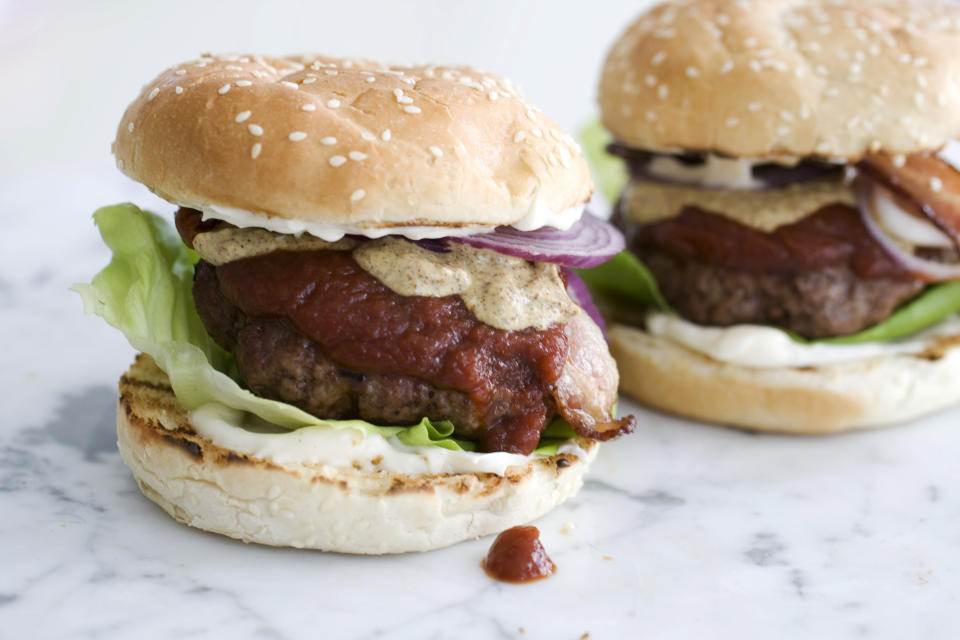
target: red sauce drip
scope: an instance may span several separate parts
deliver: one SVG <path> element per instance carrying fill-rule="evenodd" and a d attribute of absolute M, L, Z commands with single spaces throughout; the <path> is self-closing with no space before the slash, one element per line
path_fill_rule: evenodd
<path fill-rule="evenodd" d="M 548 556 L 539 538 L 539 530 L 533 526 L 517 526 L 500 533 L 493 543 L 482 566 L 489 577 L 500 581 L 518 584 L 543 579 L 556 573 L 556 566 Z"/>
<path fill-rule="evenodd" d="M 486 429 L 479 442 L 482 451 L 505 451 L 528 454 L 536 447 L 542 431 L 556 410 L 552 392 L 562 372 L 569 346 L 563 327 L 503 331 L 479 322 L 458 297 L 400 296 L 360 268 L 347 251 L 314 251 L 310 252 L 279 252 L 235 261 L 216 268 L 223 295 L 249 316 L 285 317 L 326 352 L 332 360 L 355 371 L 417 377 L 437 387 L 466 392 L 485 418 Z"/>
<path fill-rule="evenodd" d="M 791 272 L 815 270 L 827 267 L 847 265 L 861 278 L 913 279 L 912 275 L 896 262 L 870 235 L 856 210 L 846 205 L 834 204 L 825 207 L 795 223 L 781 226 L 768 234 L 719 215 L 688 206 L 678 217 L 632 229 L 632 247 L 655 246 L 707 263 L 732 269 L 760 272 Z"/>

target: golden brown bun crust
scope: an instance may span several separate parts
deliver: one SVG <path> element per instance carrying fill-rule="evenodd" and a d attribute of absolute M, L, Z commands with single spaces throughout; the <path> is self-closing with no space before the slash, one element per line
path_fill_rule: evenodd
<path fill-rule="evenodd" d="M 524 467 L 510 467 L 504 477 L 493 474 L 409 475 L 389 472 L 361 473 L 353 469 L 278 464 L 221 448 L 193 432 L 188 416 L 173 394 L 165 375 L 148 356 L 141 354 L 119 383 L 118 444 L 123 459 L 133 473 L 142 492 L 180 522 L 248 542 L 360 554 L 380 554 L 430 550 L 496 532 L 535 519 L 575 493 L 599 445 L 593 441 L 581 440 L 589 459 L 564 454 L 534 460 Z"/>
<path fill-rule="evenodd" d="M 939 147 L 960 133 L 960 5 L 910 0 L 683 0 L 661 5 L 641 17 L 617 40 L 607 57 L 598 91 L 603 123 L 620 142 L 639 148 L 668 151 L 678 149 L 713 151 L 741 157 L 809 156 L 857 158 L 869 149 L 905 153 Z"/>
<path fill-rule="evenodd" d="M 824 434 L 877 427 L 906 421 L 960 403 L 956 381 L 960 374 L 960 335 L 946 340 L 920 355 L 901 355 L 888 358 L 819 367 L 768 369 L 754 369 L 719 362 L 633 327 L 614 325 L 609 329 L 610 347 L 621 373 L 621 389 L 640 402 L 658 409 L 686 417 L 754 430 L 805 435 Z"/>
<path fill-rule="evenodd" d="M 145 86 L 140 96 L 129 106 L 119 126 L 113 149 L 120 169 L 171 202 L 198 208 L 214 205 L 296 220 L 365 226 L 424 225 L 452 226 L 513 224 L 539 204 L 551 212 L 560 212 L 585 202 L 593 191 L 590 173 L 574 141 L 524 99 L 508 80 L 468 68 L 431 66 L 405 67 L 319 56 L 276 58 L 252 55 L 206 57 L 173 67 Z"/>

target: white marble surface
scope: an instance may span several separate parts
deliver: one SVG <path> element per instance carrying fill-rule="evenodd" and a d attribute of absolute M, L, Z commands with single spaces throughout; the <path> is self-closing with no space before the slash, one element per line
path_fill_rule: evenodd
<path fill-rule="evenodd" d="M 638 433 L 602 450 L 582 494 L 537 523 L 559 570 L 555 577 L 525 587 L 494 583 L 478 568 L 489 538 L 426 554 L 377 559 L 248 546 L 178 525 L 140 494 L 116 452 L 113 428 L 116 378 L 134 356 L 122 337 L 97 318 L 83 316 L 70 284 L 90 277 L 108 259 L 88 216 L 97 206 L 129 199 L 168 212 L 172 210 L 114 172 L 107 148 L 118 113 L 144 79 L 107 73 L 139 63 L 153 68 L 203 49 L 295 50 L 321 39 L 315 48 L 352 53 L 398 51 L 396 58 L 463 59 L 504 71 L 515 58 L 518 78 L 538 102 L 569 128 L 590 114 L 592 80 L 585 79 L 636 2 L 568 3 L 489 1 L 489 13 L 423 12 L 423 19 L 391 14 L 399 28 L 393 41 L 386 27 L 365 31 L 336 12 L 373 16 L 370 1 L 344 4 L 239 2 L 223 13 L 182 1 L 160 11 L 154 3 L 0 2 L 0 87 L 27 87 L 20 100 L 0 99 L 0 221 L 0 638 L 528 638 L 797 638 L 957 638 L 960 632 L 960 411 L 874 433 L 815 439 L 758 436 L 693 424 L 641 411 Z M 283 31 L 297 11 L 324 15 L 323 28 L 298 25 Z M 576 79 L 560 87 L 534 72 L 555 66 Z M 424 38 L 446 24 L 453 25 L 436 40 Z M 489 36 L 481 43 L 470 34 L 479 27 Z"/>
<path fill-rule="evenodd" d="M 689 423 L 642 411 L 637 434 L 604 447 L 581 494 L 537 523 L 559 570 L 552 579 L 522 587 L 494 583 L 479 569 L 489 538 L 426 554 L 377 558 L 351 557 L 246 545 L 179 525 L 141 496 L 115 450 L 114 426 L 115 379 L 133 357 L 123 338 L 97 318 L 81 316 L 79 299 L 66 288 L 93 273 L 108 259 L 87 216 L 103 193 L 159 205 L 140 188 L 115 175 L 64 174 L 56 183 L 45 173 L 6 183 L 0 193 L 5 232 L 0 238 L 0 335 L 4 335 L 0 453 L 0 637 L 46 638 L 257 637 L 545 638 L 694 637 L 767 638 L 776 637 L 956 638 L 960 623 L 960 411 L 874 433 L 812 439 L 752 435 Z"/>

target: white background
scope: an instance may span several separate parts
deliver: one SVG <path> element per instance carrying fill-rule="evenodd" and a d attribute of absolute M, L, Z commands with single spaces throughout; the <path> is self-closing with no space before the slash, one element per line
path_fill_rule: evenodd
<path fill-rule="evenodd" d="M 366 0 L 306 1 L 148 2 L 136 1 L 0 0 L 0 127 L 4 151 L 0 156 L 0 178 L 5 182 L 30 169 L 52 166 L 78 166 L 100 170 L 114 170 L 108 147 L 124 109 L 146 83 L 170 65 L 196 57 L 201 52 L 247 52 L 280 54 L 308 52 L 370 57 L 389 62 L 435 62 L 467 64 L 505 75 L 521 86 L 531 100 L 570 132 L 593 115 L 598 72 L 608 47 L 626 25 L 648 2 L 628 1 L 408 0 L 391 2 Z"/>

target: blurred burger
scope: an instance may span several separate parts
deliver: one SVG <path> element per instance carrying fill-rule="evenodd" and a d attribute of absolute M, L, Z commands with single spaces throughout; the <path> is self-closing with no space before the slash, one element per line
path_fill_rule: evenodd
<path fill-rule="evenodd" d="M 611 226 L 582 212 L 593 183 L 575 143 L 521 96 L 507 80 L 471 69 L 439 66 L 402 67 L 320 56 L 207 56 L 166 70 L 128 107 L 113 146 L 120 169 L 178 207 L 176 236 L 165 222 L 130 205 L 103 208 L 94 215 L 115 259 L 92 283 L 79 288 L 89 306 L 123 331 L 142 354 L 120 382 L 119 450 L 146 495 L 182 522 L 249 541 L 360 553 L 383 553 L 430 549 L 501 530 L 537 517 L 576 491 L 598 442 L 632 430 L 633 418 L 614 418 L 618 376 L 582 284 L 566 267 L 594 266 L 623 249 L 623 237 Z"/>
<path fill-rule="evenodd" d="M 619 324 L 610 330 L 611 349 L 620 366 L 623 389 L 647 404 L 677 414 L 749 428 L 800 433 L 823 433 L 898 422 L 957 403 L 960 368 L 960 258 L 960 175 L 949 159 L 951 140 L 960 133 L 960 8 L 946 3 L 848 0 L 690 0 L 664 3 L 639 18 L 611 48 L 598 90 L 603 124 L 613 137 L 606 151 L 622 160 L 629 176 L 613 215 L 627 237 L 628 251 L 586 276 Z"/>

